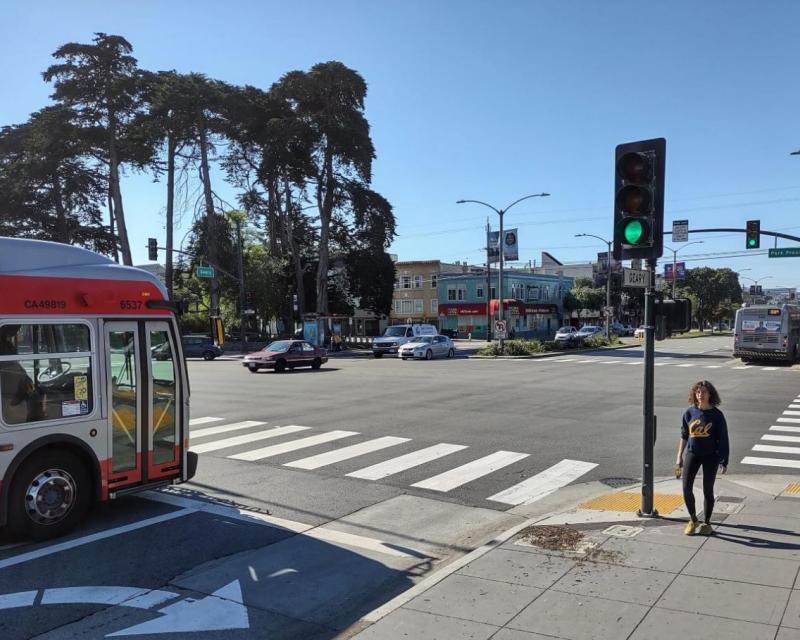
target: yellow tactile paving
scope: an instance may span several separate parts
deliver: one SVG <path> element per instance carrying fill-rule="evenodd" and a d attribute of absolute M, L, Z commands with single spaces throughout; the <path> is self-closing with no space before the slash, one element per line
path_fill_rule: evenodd
<path fill-rule="evenodd" d="M 586 509 L 606 511 L 611 511 L 634 512 L 638 511 L 641 505 L 641 494 L 637 493 L 619 492 L 605 495 L 579 505 L 579 508 Z M 684 503 L 682 495 L 658 494 L 654 494 L 654 507 L 661 514 L 669 514 Z"/>
<path fill-rule="evenodd" d="M 791 483 L 784 489 L 784 493 L 791 494 L 796 494 L 800 495 L 800 483 Z"/>

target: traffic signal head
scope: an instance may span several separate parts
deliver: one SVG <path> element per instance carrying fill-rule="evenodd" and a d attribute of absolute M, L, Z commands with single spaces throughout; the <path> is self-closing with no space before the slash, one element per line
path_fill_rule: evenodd
<path fill-rule="evenodd" d="M 154 238 L 148 238 L 148 259 L 152 261 L 156 261 L 158 257 L 157 250 L 157 240 Z"/>
<path fill-rule="evenodd" d="M 746 222 L 746 249 L 758 249 L 760 246 L 760 220 L 751 220 Z"/>
<path fill-rule="evenodd" d="M 663 255 L 663 219 L 665 156 L 666 140 L 660 138 L 616 146 L 614 221 L 614 240 L 613 255 L 615 259 L 657 258 Z"/>

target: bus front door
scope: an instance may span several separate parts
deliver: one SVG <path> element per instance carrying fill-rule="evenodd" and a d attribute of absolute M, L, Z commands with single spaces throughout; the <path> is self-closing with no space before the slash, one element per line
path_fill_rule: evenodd
<path fill-rule="evenodd" d="M 175 350 L 167 321 L 115 322 L 105 322 L 105 332 L 109 442 L 110 454 L 105 471 L 108 492 L 113 493 L 120 490 L 160 481 L 180 474 L 180 422 L 181 400 L 174 356 Z"/>

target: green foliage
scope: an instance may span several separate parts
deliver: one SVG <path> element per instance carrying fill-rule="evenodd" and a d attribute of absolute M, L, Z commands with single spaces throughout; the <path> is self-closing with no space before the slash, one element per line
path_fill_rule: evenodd
<path fill-rule="evenodd" d="M 586 347 L 592 348 L 608 346 L 621 343 L 621 341 L 616 338 L 612 338 L 610 341 L 605 335 L 595 335 L 587 338 L 583 340 L 583 346 Z"/>
<path fill-rule="evenodd" d="M 712 322 L 730 319 L 742 302 L 741 289 L 738 279 L 738 274 L 729 268 L 716 269 L 707 267 L 701 267 L 687 270 L 685 281 L 676 287 L 676 297 L 689 297 L 692 301 L 693 313 L 703 327 L 706 321 Z"/>
<path fill-rule="evenodd" d="M 594 310 L 599 310 L 605 305 L 606 293 L 604 288 L 596 288 L 591 285 L 590 279 L 578 279 L 575 286 L 566 293 L 564 300 L 564 307 L 566 311 L 578 311 L 583 309 Z M 577 285 L 580 281 L 580 286 Z"/>

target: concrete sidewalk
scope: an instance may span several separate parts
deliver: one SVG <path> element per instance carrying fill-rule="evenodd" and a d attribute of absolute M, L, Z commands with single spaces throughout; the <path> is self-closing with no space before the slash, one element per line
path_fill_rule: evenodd
<path fill-rule="evenodd" d="M 578 640 L 627 639 L 800 639 L 800 485 L 796 476 L 718 477 L 713 536 L 687 536 L 682 532 L 687 518 L 678 480 L 670 479 L 657 482 L 655 501 L 661 517 L 641 520 L 634 513 L 640 499 L 640 487 L 608 492 L 567 512 L 532 521 L 457 561 L 364 618 L 369 626 L 356 636 L 359 640 L 383 640 L 409 638 L 416 640 L 540 640 L 558 638 Z M 695 496 L 702 507 L 701 488 L 696 485 Z"/>

